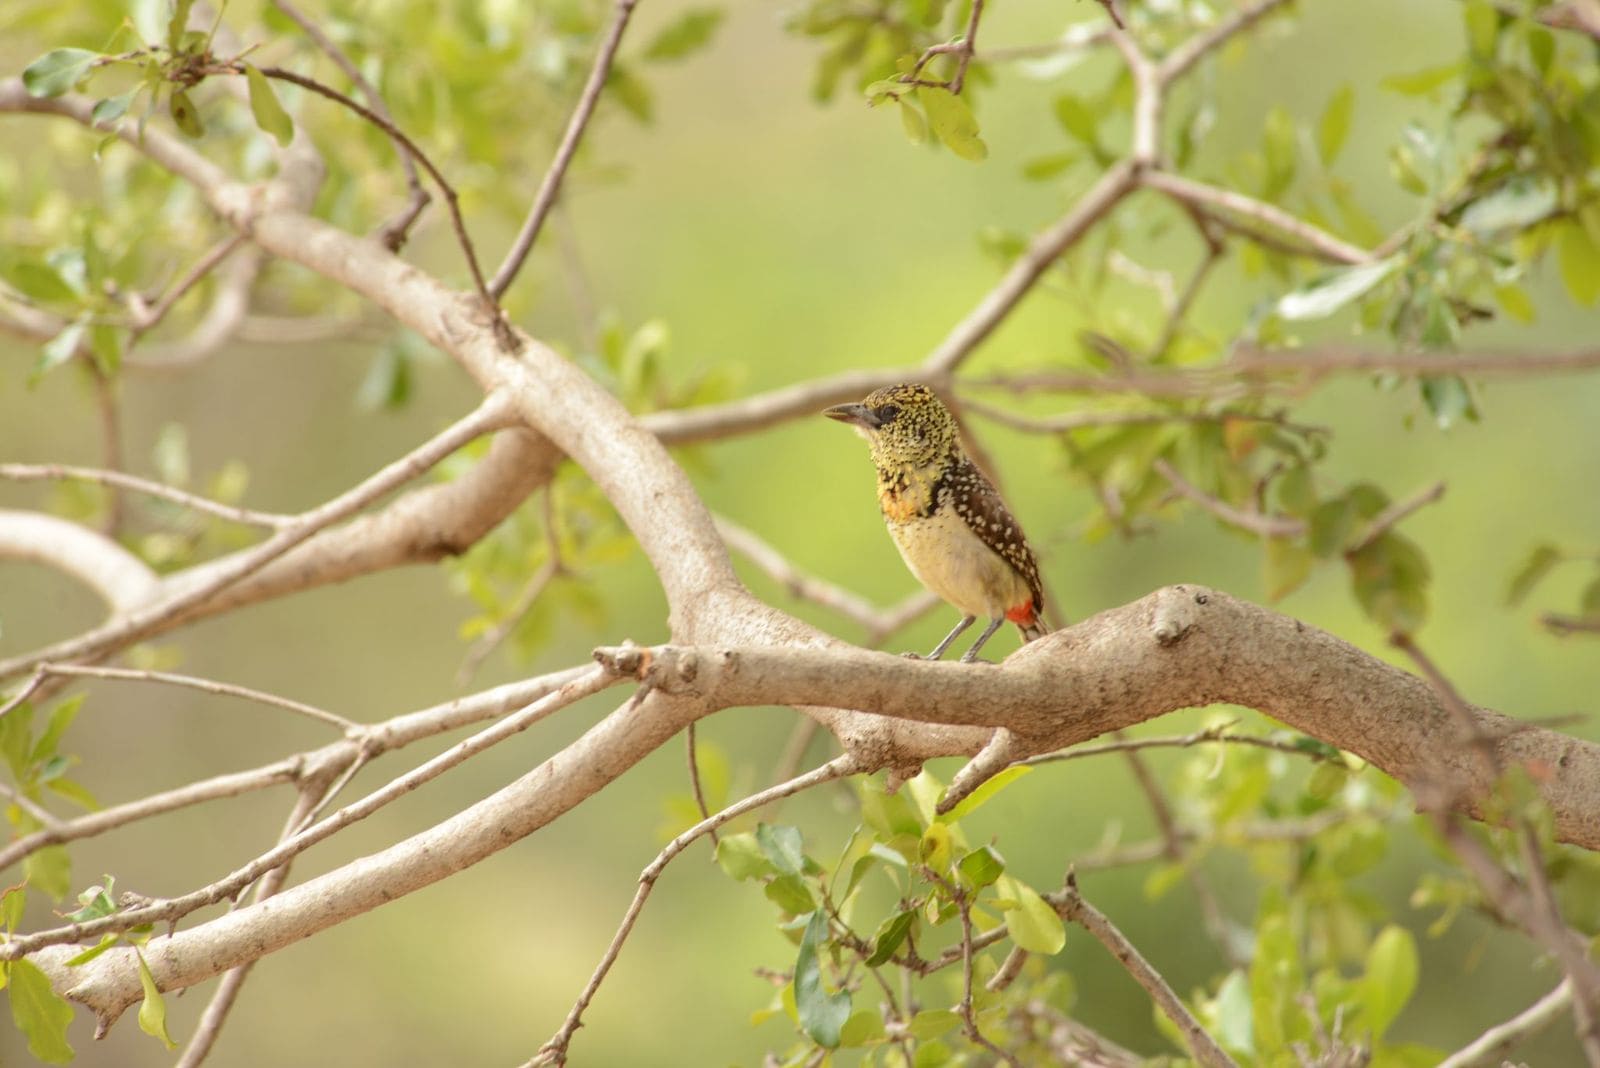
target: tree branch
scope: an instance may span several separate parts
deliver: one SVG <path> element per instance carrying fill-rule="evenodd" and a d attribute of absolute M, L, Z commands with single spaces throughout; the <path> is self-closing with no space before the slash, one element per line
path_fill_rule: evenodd
<path fill-rule="evenodd" d="M 146 602 L 161 586 L 161 579 L 141 560 L 110 538 L 72 522 L 45 514 L 0 509 L 0 558 L 31 560 L 73 576 L 95 591 L 115 613 L 122 613 Z"/>
<path fill-rule="evenodd" d="M 514 280 L 536 240 L 550 211 L 556 202 L 562 181 L 597 105 L 637 0 L 616 0 L 612 21 L 600 45 L 584 87 L 553 158 L 536 193 L 528 214 L 504 260 L 488 284 L 488 291 L 496 299 L 501 297 Z"/>

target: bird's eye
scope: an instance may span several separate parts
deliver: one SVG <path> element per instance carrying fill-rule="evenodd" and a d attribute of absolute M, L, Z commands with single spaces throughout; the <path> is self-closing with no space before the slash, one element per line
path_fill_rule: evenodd
<path fill-rule="evenodd" d="M 882 423 L 886 423 L 893 420 L 899 411 L 898 405 L 890 404 L 881 406 L 877 409 L 876 413 Z"/>

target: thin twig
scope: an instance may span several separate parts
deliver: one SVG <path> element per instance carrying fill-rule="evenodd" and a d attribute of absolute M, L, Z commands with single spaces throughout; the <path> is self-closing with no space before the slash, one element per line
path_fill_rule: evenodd
<path fill-rule="evenodd" d="M 957 67 L 955 73 L 942 87 L 957 95 L 961 93 L 969 65 L 974 57 L 977 30 L 982 13 L 984 0 L 971 0 L 968 19 L 964 32 L 958 40 L 929 47 L 922 53 L 909 72 L 900 76 L 899 81 L 912 84 L 929 84 L 938 86 L 942 83 L 925 83 L 919 78 L 925 66 L 938 55 L 956 55 Z"/>
<path fill-rule="evenodd" d="M 969 1041 L 986 1050 L 1014 1068 L 1022 1068 L 1021 1063 L 1011 1054 L 983 1035 L 977 1023 L 974 1008 L 973 973 L 974 942 L 970 895 L 966 891 L 941 875 L 933 869 L 925 866 L 922 870 L 925 877 L 940 886 L 956 904 L 962 932 L 959 948 L 962 965 L 962 997 L 956 1009 L 963 1022 L 963 1030 Z"/>
<path fill-rule="evenodd" d="M 1375 516 L 1359 540 L 1346 551 L 1347 555 L 1358 553 L 1374 544 L 1398 523 L 1423 507 L 1440 499 L 1446 490 L 1446 482 L 1439 481 L 1410 498 L 1393 503 Z"/>
<path fill-rule="evenodd" d="M 504 351 L 516 351 L 517 343 L 494 294 L 488 287 L 460 209 L 458 192 L 424 152 L 395 124 L 347 95 L 316 80 L 280 67 L 258 68 L 263 76 L 294 84 L 334 101 L 380 129 L 407 152 L 425 170 L 444 196 L 457 240 L 468 266 L 475 288 L 492 319 L 492 326 L 497 340 Z M 237 62 L 223 65 L 224 70 L 236 74 L 244 73 L 243 65 Z"/>
<path fill-rule="evenodd" d="M 318 48 L 334 62 L 366 98 L 373 112 L 393 126 L 393 119 L 381 95 L 360 69 L 319 26 L 288 0 L 272 0 L 275 7 L 295 23 Z M 385 247 L 397 253 L 403 248 L 410 230 L 425 208 L 430 198 L 420 181 L 413 157 L 403 143 L 390 136 L 406 176 L 409 198 L 407 205 L 379 228 L 378 233 Z"/>
<path fill-rule="evenodd" d="M 1584 617 L 1565 615 L 1557 613 L 1545 613 L 1540 618 L 1541 624 L 1555 633 L 1600 633 L 1600 617 Z"/>
<path fill-rule="evenodd" d="M 1498 1068 L 1505 1060 L 1505 1055 L 1522 1042 L 1542 1031 L 1572 1006 L 1572 985 L 1570 979 L 1564 979 L 1557 986 L 1516 1016 L 1489 1028 L 1467 1045 L 1446 1057 L 1436 1068 Z"/>
<path fill-rule="evenodd" d="M 155 305 L 147 309 L 135 305 L 135 319 L 129 330 L 128 345 L 130 350 L 143 335 L 161 323 L 172 309 L 186 294 L 229 256 L 246 242 L 247 235 L 238 233 L 220 241 L 199 258 L 182 277 L 165 292 Z"/>
<path fill-rule="evenodd" d="M 103 918 L 15 937 L 0 946 L 0 959 L 17 959 L 45 946 L 76 942 L 150 923 L 172 923 L 196 910 L 233 897 L 267 872 L 494 745 L 526 729 L 550 715 L 621 680 L 605 668 L 593 667 L 543 698 L 484 729 L 369 794 L 298 833 L 222 879 L 188 894 L 123 911 Z"/>
<path fill-rule="evenodd" d="M 1164 86 L 1179 78 L 1208 53 L 1218 48 L 1228 40 L 1249 27 L 1276 8 L 1284 5 L 1288 0 L 1256 0 L 1256 2 L 1237 10 L 1205 32 L 1189 38 L 1167 55 L 1158 67 L 1158 80 Z"/>
<path fill-rule="evenodd" d="M 257 962 L 250 961 L 226 972 L 204 1011 L 193 1036 L 186 1044 L 175 1068 L 198 1068 L 210 1053 L 244 982 Z M 290 836 L 311 814 L 317 804 L 320 791 L 307 785 L 301 788 L 279 839 L 280 843 Z M 254 900 L 258 902 L 277 893 L 287 880 L 291 865 L 286 863 L 267 873 L 255 889 Z"/>
<path fill-rule="evenodd" d="M 621 40 L 638 0 L 617 0 L 612 20 L 601 43 L 583 89 L 549 167 L 546 171 L 526 218 L 505 258 L 488 285 L 488 293 L 497 300 L 513 282 L 530 252 L 559 193 L 562 181 L 588 126 L 608 77 Z"/>
<path fill-rule="evenodd" d="M 421 710 L 410 711 L 365 727 L 358 738 L 347 737 L 323 747 L 240 772 L 227 773 L 125 803 L 94 811 L 0 845 L 0 871 L 44 847 L 96 836 L 122 826 L 198 804 L 231 797 L 285 783 L 296 783 L 339 775 L 327 797 L 337 796 L 358 769 L 375 757 L 448 732 L 512 712 L 580 677 L 588 669 L 586 665 L 512 683 Z"/>
<path fill-rule="evenodd" d="M 687 768 L 693 797 L 702 820 L 710 819 L 710 815 L 702 785 L 697 753 L 696 734 L 696 722 L 691 722 L 685 730 Z M 720 844 L 715 828 L 708 831 L 713 847 Z"/>
<path fill-rule="evenodd" d="M 44 481 L 77 480 L 130 490 L 177 504 L 189 509 L 241 524 L 281 529 L 294 523 L 298 517 L 292 515 L 251 510 L 208 499 L 168 485 L 111 469 L 90 468 L 57 464 L 0 463 L 0 478 L 15 481 Z"/>
<path fill-rule="evenodd" d="M 1177 1028 L 1184 1038 L 1189 1050 L 1205 1068 L 1238 1068 L 1235 1063 L 1198 1022 L 1164 979 L 1110 920 L 1086 901 L 1078 890 L 1075 876 L 1070 871 L 1063 889 L 1046 895 L 1046 899 L 1064 919 L 1078 924 L 1099 940 L 1149 995 L 1157 1007 Z"/>
<path fill-rule="evenodd" d="M 28 797 L 22 791 L 14 789 L 5 783 L 0 783 L 0 798 L 16 806 L 48 831 L 53 830 L 61 826 L 62 821 Z"/>
<path fill-rule="evenodd" d="M 518 627 L 554 579 L 563 569 L 558 558 L 551 554 L 534 573 L 502 619 L 480 637 L 467 651 L 456 677 L 458 684 L 465 684 L 489 656 L 493 654 Z"/>
<path fill-rule="evenodd" d="M 667 865 L 701 836 L 708 834 L 735 818 L 769 803 L 817 785 L 854 774 L 863 769 L 854 756 L 846 753 L 804 774 L 749 796 L 709 817 L 675 837 L 641 873 L 635 895 L 608 947 L 560 1029 L 523 1068 L 565 1064 L 571 1039 L 580 1026 L 583 1015 L 619 954 L 656 882 Z"/>
<path fill-rule="evenodd" d="M 209 598 L 227 586 L 249 576 L 325 528 L 344 519 L 400 485 L 420 475 L 470 441 L 507 423 L 511 411 L 507 396 L 497 392 L 489 394 L 478 408 L 410 453 L 384 467 L 348 491 L 303 514 L 262 543 L 240 553 L 212 572 L 202 584 L 181 587 L 149 604 L 138 607 L 76 637 L 0 662 L 0 679 L 29 669 L 40 663 L 94 657 L 143 637 L 162 623 Z"/>
<path fill-rule="evenodd" d="M 100 419 L 102 444 L 102 463 L 107 470 L 119 471 L 124 465 L 120 407 L 117 384 L 113 377 L 105 372 L 92 356 L 88 361 Z M 101 530 L 108 538 L 116 539 L 121 533 L 125 518 L 125 502 L 121 493 L 114 487 L 108 487 L 106 498 L 106 510 Z"/>
<path fill-rule="evenodd" d="M 1151 467 L 1163 476 L 1178 494 L 1190 500 L 1223 522 L 1266 537 L 1297 537 L 1306 531 L 1305 521 L 1296 518 L 1243 510 L 1204 492 L 1182 477 L 1166 459 L 1157 459 Z"/>
<path fill-rule="evenodd" d="M 1267 202 L 1227 189 L 1195 181 L 1169 172 L 1153 170 L 1142 175 L 1142 184 L 1184 204 L 1207 210 L 1218 210 L 1247 218 L 1291 237 L 1303 246 L 1303 254 L 1337 263 L 1353 265 L 1371 262 L 1374 258 L 1373 252 L 1353 245 L 1322 229 Z"/>
<path fill-rule="evenodd" d="M 963 406 L 993 421 L 1017 430 L 1031 433 L 1056 434 L 1082 429 L 1110 426 L 1155 425 L 1174 423 L 1214 424 L 1233 421 L 1267 423 L 1299 434 L 1324 435 L 1331 433 L 1329 427 L 1291 422 L 1283 412 L 1254 412 L 1237 409 L 1223 409 L 1211 412 L 1098 410 L 1073 412 L 1044 417 L 1030 417 L 987 403 L 964 399 Z"/>
<path fill-rule="evenodd" d="M 43 663 L 38 670 L 49 676 L 98 678 L 114 680 L 150 682 L 198 690 L 208 693 L 239 698 L 287 710 L 332 726 L 348 734 L 362 731 L 361 725 L 342 716 L 307 704 L 266 692 L 219 681 L 168 672 L 75 664 Z"/>
<path fill-rule="evenodd" d="M 1205 744 L 1235 744 L 1267 749 L 1307 758 L 1315 762 L 1330 759 L 1319 752 L 1308 750 L 1293 740 L 1226 733 L 1236 724 L 1229 722 L 1183 735 L 1136 738 L 1119 737 L 1118 741 L 1087 746 L 1080 746 L 1033 756 L 1017 763 L 1032 765 L 1046 764 L 1103 755 L 1116 752 L 1132 752 L 1156 748 L 1187 748 Z"/>

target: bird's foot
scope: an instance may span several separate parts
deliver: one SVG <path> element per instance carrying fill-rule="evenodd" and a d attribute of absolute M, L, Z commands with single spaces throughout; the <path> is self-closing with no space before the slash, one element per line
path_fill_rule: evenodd
<path fill-rule="evenodd" d="M 921 660 L 926 658 L 921 654 L 913 651 L 905 651 L 898 654 L 903 658 L 917 660 Z"/>

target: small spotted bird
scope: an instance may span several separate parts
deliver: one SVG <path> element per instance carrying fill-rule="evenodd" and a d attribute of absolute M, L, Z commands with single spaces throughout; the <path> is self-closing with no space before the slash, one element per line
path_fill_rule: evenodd
<path fill-rule="evenodd" d="M 990 624 L 960 660 L 968 663 L 1007 619 L 1018 626 L 1024 642 L 1041 637 L 1048 629 L 1042 617 L 1043 598 L 1036 560 L 1021 528 L 987 478 L 963 452 L 955 419 L 930 388 L 920 384 L 901 384 L 877 390 L 860 402 L 827 408 L 822 414 L 853 426 L 868 440 L 877 470 L 878 500 L 891 536 L 910 570 L 925 587 L 961 611 L 964 617 L 927 657 L 938 660 L 953 641 L 982 615 Z"/>

